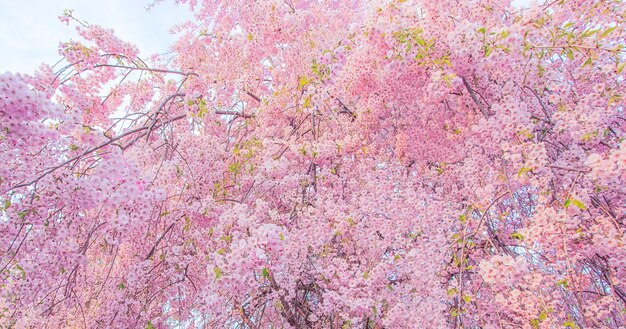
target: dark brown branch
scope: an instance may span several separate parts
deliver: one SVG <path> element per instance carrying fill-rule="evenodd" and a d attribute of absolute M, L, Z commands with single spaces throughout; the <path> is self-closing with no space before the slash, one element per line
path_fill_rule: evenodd
<path fill-rule="evenodd" d="M 145 258 L 145 260 L 147 260 L 151 258 L 159 244 L 162 240 L 169 232 L 174 226 L 178 221 L 176 221 L 171 224 L 168 227 L 162 235 L 158 238 L 149 252 Z"/>
<path fill-rule="evenodd" d="M 247 327 L 251 329 L 255 329 L 257 328 L 256 326 L 249 317 L 245 310 L 243 306 L 240 306 L 239 308 L 239 312 L 243 320 Z"/>
<path fill-rule="evenodd" d="M 340 105 L 342 106 L 343 110 L 340 112 L 338 113 L 346 113 L 350 115 L 353 122 L 356 118 L 356 114 L 352 111 L 338 98 L 336 98 Z"/>
<path fill-rule="evenodd" d="M 564 170 L 569 171 L 584 173 L 588 173 L 591 172 L 591 169 L 586 169 L 570 168 L 553 165 L 548 165 L 547 167 L 551 168 Z"/>
<path fill-rule="evenodd" d="M 162 73 L 175 74 L 189 76 L 191 75 L 198 76 L 198 74 L 193 72 L 186 72 L 171 70 L 164 69 L 148 68 L 121 65 L 109 64 L 97 64 L 93 66 L 95 67 L 93 68 L 101 67 L 108 67 L 125 69 L 132 70 L 136 70 L 153 72 Z"/>
<path fill-rule="evenodd" d="M 294 318 L 294 314 L 293 314 L 289 305 L 283 296 L 279 294 L 279 300 L 282 305 L 281 315 L 288 321 L 288 323 L 295 327 L 296 323 L 296 322 Z M 272 287 L 272 289 L 278 291 L 280 288 L 277 284 L 272 274 L 270 273 L 268 277 Z"/>
<path fill-rule="evenodd" d="M 169 96 L 164 100 L 161 103 L 157 109 L 155 113 L 153 121 L 149 128 L 147 133 L 146 134 L 146 140 L 148 140 L 150 135 L 152 131 L 155 127 L 159 113 L 160 113 L 168 102 L 176 97 L 183 97 L 186 95 L 183 93 L 176 93 Z"/>
<path fill-rule="evenodd" d="M 254 118 L 255 116 L 256 115 L 250 114 L 246 114 L 241 112 L 235 111 L 217 110 L 214 112 L 219 115 L 229 115 L 236 116 L 244 118 Z"/>
<path fill-rule="evenodd" d="M 550 117 L 550 115 L 547 107 L 536 91 L 527 86 L 524 86 L 524 89 L 525 88 L 532 92 L 540 104 L 542 109 L 542 110 L 546 116 L 546 118 L 548 121 L 548 123 L 552 124 Z"/>
<path fill-rule="evenodd" d="M 471 97 L 474 102 L 479 108 L 484 117 L 487 118 L 492 115 L 491 111 L 489 110 L 490 106 L 483 104 L 478 98 L 476 94 L 476 91 L 474 91 L 465 78 L 466 77 L 461 77 L 464 85 L 468 91 Z"/>
<path fill-rule="evenodd" d="M 247 95 L 254 99 L 255 100 L 260 103 L 262 102 L 261 98 L 260 98 L 254 94 L 248 91 L 245 91 Z"/>

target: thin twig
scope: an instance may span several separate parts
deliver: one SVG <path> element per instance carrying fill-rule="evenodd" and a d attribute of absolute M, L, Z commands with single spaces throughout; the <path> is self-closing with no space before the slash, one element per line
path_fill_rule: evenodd
<path fill-rule="evenodd" d="M 90 148 L 79 155 L 72 158 L 58 165 L 45 170 L 42 174 L 38 176 L 34 179 L 28 182 L 18 184 L 11 187 L 3 192 L 2 194 L 9 192 L 18 188 L 28 186 L 37 182 L 49 174 L 70 163 L 78 160 L 87 155 L 105 147 L 115 142 L 133 134 L 150 128 L 148 125 L 143 127 L 137 128 L 129 131 L 114 138 L 113 138 L 106 142 L 97 146 Z M 171 119 L 165 123 L 170 123 L 184 118 L 187 116 L 185 115 L 181 115 Z"/>
<path fill-rule="evenodd" d="M 136 70 L 153 72 L 162 73 L 175 74 L 187 76 L 194 75 L 194 76 L 198 76 L 198 74 L 194 72 L 185 72 L 172 70 L 152 68 L 148 68 L 121 65 L 109 64 L 96 64 L 93 68 L 103 67 L 122 68 L 120 69 Z"/>

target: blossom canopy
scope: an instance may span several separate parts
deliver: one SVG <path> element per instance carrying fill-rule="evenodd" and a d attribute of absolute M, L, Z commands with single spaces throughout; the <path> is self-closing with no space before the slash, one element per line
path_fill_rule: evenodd
<path fill-rule="evenodd" d="M 77 28 L 82 39 L 62 41 L 58 51 L 64 60 L 54 66 L 42 65 L 35 74 L 0 74 L 0 327 L 171 328 L 623 328 L 626 324 L 626 219 L 625 6 L 622 0 L 555 0 L 515 8 L 509 1 L 345 0 L 177 0 L 192 11 L 194 19 L 173 27 L 178 36 L 169 53 L 141 59 L 135 46 L 115 36 L 112 30 L 84 22 L 67 10 L 61 19 Z"/>

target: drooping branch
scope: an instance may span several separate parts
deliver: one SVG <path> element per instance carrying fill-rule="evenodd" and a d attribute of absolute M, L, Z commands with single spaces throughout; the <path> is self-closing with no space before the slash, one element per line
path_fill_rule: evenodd
<path fill-rule="evenodd" d="M 120 135 L 110 139 L 106 142 L 88 149 L 80 154 L 67 160 L 60 164 L 43 171 L 39 176 L 30 181 L 21 183 L 13 186 L 3 192 L 2 195 L 18 188 L 28 186 L 37 182 L 49 174 L 75 161 L 79 160 L 85 156 L 123 139 L 134 134 L 154 127 L 150 125 L 137 128 L 126 132 Z M 186 117 L 186 115 L 184 114 L 175 117 L 155 127 L 158 127 L 177 121 Z M 160 108 L 165 106 L 166 102 L 177 96 L 181 96 L 185 94 L 174 94 L 167 98 L 160 106 Z"/>
<path fill-rule="evenodd" d="M 131 66 L 120 65 L 112 64 L 97 64 L 93 66 L 95 67 L 93 68 L 101 67 L 108 67 L 125 69 L 132 70 L 136 70 L 154 72 L 160 73 L 175 74 L 189 76 L 191 75 L 198 76 L 198 74 L 194 72 L 185 72 L 173 70 L 161 69 L 145 67 Z"/>
<path fill-rule="evenodd" d="M 479 109 L 484 116 L 486 118 L 487 118 L 493 114 L 490 110 L 490 106 L 488 105 L 483 104 L 478 98 L 476 92 L 469 84 L 465 78 L 466 77 L 461 77 L 463 83 L 465 87 L 468 91 L 471 97 L 474 102 L 479 108 Z"/>

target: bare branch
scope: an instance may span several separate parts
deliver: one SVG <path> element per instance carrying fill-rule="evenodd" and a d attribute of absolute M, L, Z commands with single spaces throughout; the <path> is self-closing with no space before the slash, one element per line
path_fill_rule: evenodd
<path fill-rule="evenodd" d="M 474 102 L 479 108 L 484 117 L 487 118 L 493 114 L 490 110 L 490 106 L 488 105 L 483 104 L 478 98 L 476 94 L 476 91 L 474 91 L 465 78 L 466 77 L 461 77 L 464 85 L 468 91 L 471 97 Z"/>
<path fill-rule="evenodd" d="M 136 133 L 150 128 L 150 126 L 144 126 L 126 132 L 114 138 L 110 139 L 106 142 L 97 146 L 90 148 L 79 155 L 72 158 L 56 166 L 50 168 L 46 170 L 41 174 L 34 179 L 28 182 L 21 183 L 13 186 L 3 192 L 2 194 L 9 192 L 18 188 L 28 186 L 37 182 L 47 175 L 70 163 L 78 160 L 87 155 L 105 147 L 109 145 L 126 137 Z M 186 117 L 186 115 L 179 115 L 164 123 L 165 124 L 173 122 L 182 119 Z"/>
<path fill-rule="evenodd" d="M 169 225 L 168 227 L 162 235 L 158 238 L 149 252 L 145 258 L 147 260 L 151 258 L 159 244 L 162 240 L 169 232 L 178 221 L 177 219 L 176 221 Z"/>
<path fill-rule="evenodd" d="M 550 117 L 549 111 L 548 111 L 547 107 L 540 97 L 536 91 L 527 86 L 522 87 L 525 88 L 531 91 L 537 99 L 541 106 L 542 110 L 546 116 L 547 119 L 549 124 L 552 124 Z"/>
<path fill-rule="evenodd" d="M 244 118 L 253 118 L 256 116 L 252 114 L 246 114 L 241 112 L 235 111 L 216 110 L 215 113 L 219 115 L 229 115 L 236 116 Z"/>
<path fill-rule="evenodd" d="M 260 98 L 254 94 L 248 91 L 245 91 L 247 95 L 251 97 L 257 101 L 257 102 L 261 103 L 261 98 Z"/>
<path fill-rule="evenodd" d="M 154 72 L 160 73 L 175 74 L 189 76 L 191 75 L 198 76 L 198 74 L 194 72 L 185 72 L 172 70 L 152 68 L 145 67 L 145 68 L 141 67 L 131 66 L 120 65 L 110 64 L 97 64 L 93 66 L 95 67 L 93 68 L 101 67 L 108 67 L 125 69 L 132 70 L 136 70 Z"/>

